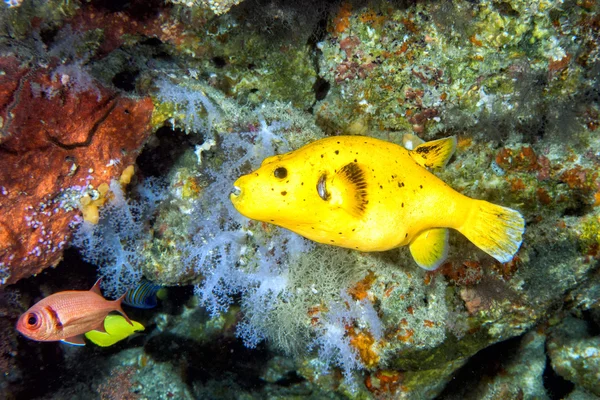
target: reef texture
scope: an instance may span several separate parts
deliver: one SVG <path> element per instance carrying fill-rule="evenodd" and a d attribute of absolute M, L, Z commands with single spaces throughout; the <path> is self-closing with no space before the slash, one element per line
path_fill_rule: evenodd
<path fill-rule="evenodd" d="M 208 2 L 152 2 L 145 13 L 136 12 L 142 2 L 133 1 L 128 9 L 108 10 L 100 2 L 72 3 L 64 17 L 51 15 L 52 26 L 9 22 L 28 11 L 22 7 L 4 12 L 5 25 L 14 27 L 34 51 L 34 68 L 9 55 L 2 58 L 0 151 L 8 168 L 0 170 L 0 232 L 3 281 L 11 283 L 58 262 L 69 239 L 69 225 L 90 201 L 102 198 L 98 225 L 79 224 L 75 244 L 83 259 L 95 262 L 113 295 L 124 291 L 142 276 L 166 286 L 194 285 L 195 301 L 169 297 L 157 311 L 143 315 L 152 332 L 136 339 L 144 348 L 120 352 L 121 363 L 130 367 L 115 370 L 113 380 L 125 382 L 123 393 L 153 397 L 158 389 L 151 379 L 155 374 L 173 382 L 168 392 L 177 397 L 220 397 L 236 372 L 243 378 L 234 388 L 251 396 L 328 396 L 332 398 L 581 398 L 598 394 L 598 362 L 600 225 L 599 50 L 600 10 L 596 1 L 485 1 L 415 2 L 408 5 L 306 2 Z M 523 245 L 511 262 L 500 264 L 455 232 L 451 232 L 448 260 L 435 272 L 418 269 L 406 248 L 382 253 L 362 253 L 309 242 L 276 227 L 242 218 L 228 200 L 234 179 L 260 165 L 265 157 L 294 149 L 316 139 L 337 134 L 368 135 L 401 144 L 408 133 L 426 140 L 457 136 L 457 152 L 445 169 L 434 173 L 459 192 L 521 211 L 527 223 Z M 131 192 L 100 187 L 135 162 L 138 166 Z M 264 371 L 257 375 L 243 362 L 249 358 Z M 179 357 L 173 343 L 183 349 Z"/>
<path fill-rule="evenodd" d="M 589 328 L 584 321 L 571 318 L 566 318 L 561 324 L 553 329 L 548 344 L 548 354 L 550 358 L 554 369 L 558 375 L 581 386 L 581 387 L 598 396 L 600 395 L 600 385 L 598 378 L 600 371 L 600 338 L 589 333 Z"/>
<path fill-rule="evenodd" d="M 180 4 L 184 5 L 188 7 L 199 7 L 205 9 L 210 9 L 213 13 L 218 15 L 227 13 L 230 9 L 232 7 L 242 2 L 244 0 L 168 0 L 174 4 Z"/>
<path fill-rule="evenodd" d="M 27 67 L 16 57 L 0 58 L 1 78 L 0 108 L 2 115 L 0 186 L 0 257 L 1 283 L 11 283 L 39 272 L 49 266 L 54 266 L 61 260 L 63 251 L 68 245 L 71 234 L 70 225 L 79 211 L 79 198 L 89 190 L 120 176 L 124 168 L 134 162 L 139 151 L 149 134 L 149 125 L 153 104 L 148 98 L 140 100 L 125 98 L 111 90 L 98 86 L 87 88 L 70 87 L 68 74 L 56 72 L 54 64 L 44 67 Z"/>

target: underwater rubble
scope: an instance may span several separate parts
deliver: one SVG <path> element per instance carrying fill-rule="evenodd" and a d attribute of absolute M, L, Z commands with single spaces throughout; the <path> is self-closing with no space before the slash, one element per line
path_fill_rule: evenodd
<path fill-rule="evenodd" d="M 593 399 L 600 395 L 600 134 L 600 5 L 595 1 L 493 0 L 440 2 L 330 1 L 200 1 L 22 0 L 0 6 L 0 366 L 0 391 L 4 398 L 194 399 L 211 398 Z M 297 149 L 318 139 L 340 135 L 364 135 L 400 144 L 456 136 L 456 152 L 446 167 L 432 172 L 460 193 L 520 211 L 526 222 L 522 245 L 511 261 L 501 264 L 454 231 L 450 234 L 448 258 L 434 271 L 419 269 L 406 247 L 383 252 L 360 252 L 312 242 L 272 224 L 249 220 L 238 213 L 229 200 L 235 179 L 257 168 L 265 158 Z M 166 288 L 155 309 L 124 308 L 145 330 L 108 348 L 28 341 L 14 329 L 17 318 L 38 300 L 61 290 L 87 290 L 99 276 L 106 296 L 116 298 L 146 279 Z"/>

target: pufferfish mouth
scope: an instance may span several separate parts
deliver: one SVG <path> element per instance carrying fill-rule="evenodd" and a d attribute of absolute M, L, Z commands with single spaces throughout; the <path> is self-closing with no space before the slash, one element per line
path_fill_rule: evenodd
<path fill-rule="evenodd" d="M 238 186 L 234 186 L 233 190 L 230 193 L 230 198 L 235 199 L 233 198 L 237 198 L 240 194 L 241 196 L 242 190 Z"/>

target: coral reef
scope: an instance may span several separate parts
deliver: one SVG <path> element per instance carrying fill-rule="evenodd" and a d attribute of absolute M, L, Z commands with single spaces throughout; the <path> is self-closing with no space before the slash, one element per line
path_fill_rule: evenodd
<path fill-rule="evenodd" d="M 1 367 L 10 372 L 0 383 L 23 397 L 65 398 L 75 393 L 106 398 L 225 398 L 232 389 L 241 397 L 396 398 L 583 398 L 598 395 L 600 214 L 599 53 L 600 8 L 591 1 L 516 0 L 435 2 L 199 1 L 64 2 L 50 0 L 1 9 L 0 66 L 0 280 L 6 287 L 0 295 Z M 259 166 L 263 159 L 333 134 L 368 135 L 401 144 L 406 133 L 428 140 L 456 135 L 457 151 L 445 169 L 433 172 L 460 193 L 520 210 L 527 222 L 523 245 L 511 262 L 500 264 L 453 231 L 447 261 L 435 272 L 418 269 L 406 248 L 380 253 L 363 253 L 313 243 L 275 226 L 248 220 L 237 213 L 229 201 L 233 180 Z M 109 349 L 84 350 L 27 342 L 10 329 L 11 323 L 34 299 L 67 285 L 85 287 L 98 274 L 111 294 L 117 297 L 143 277 L 168 287 L 168 294 L 154 310 L 133 311 L 147 330 Z M 31 387 L 44 373 L 21 368 L 22 361 L 58 366 L 66 382 Z M 94 267 L 72 258 L 37 277 L 16 282 L 59 262 L 68 248 Z M 70 375 L 86 358 L 84 371 Z"/>
<path fill-rule="evenodd" d="M 596 395 L 600 395 L 600 386 L 597 377 L 600 372 L 600 363 L 599 342 L 600 338 L 589 334 L 587 325 L 584 321 L 571 318 L 566 318 L 560 325 L 555 327 L 552 331 L 548 343 L 548 354 L 552 363 L 553 368 L 557 374 L 579 385 L 585 389 Z"/>
<path fill-rule="evenodd" d="M 0 147 L 3 166 L 0 172 L 0 268 L 2 272 L 1 284 L 12 283 L 36 273 L 49 266 L 54 266 L 62 259 L 62 252 L 69 242 L 71 235 L 70 224 L 78 213 L 79 198 L 100 185 L 120 176 L 125 166 L 132 164 L 149 134 L 149 124 L 153 105 L 149 99 L 134 99 L 126 98 L 90 80 L 73 79 L 54 65 L 34 68 L 21 66 L 19 58 L 8 56 L 0 60 L 4 74 L 1 78 L 3 91 L 1 96 L 2 128 Z"/>

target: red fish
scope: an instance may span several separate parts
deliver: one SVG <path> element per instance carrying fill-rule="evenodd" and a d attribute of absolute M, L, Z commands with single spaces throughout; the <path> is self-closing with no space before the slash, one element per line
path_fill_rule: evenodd
<path fill-rule="evenodd" d="M 102 296 L 99 285 L 101 280 L 98 280 L 90 291 L 64 291 L 53 294 L 39 301 L 20 317 L 17 323 L 16 328 L 19 332 L 30 339 L 38 341 L 61 341 L 76 345 L 84 345 L 83 334 L 92 330 L 98 330 L 104 332 L 103 322 L 109 312 L 118 311 L 131 325 L 132 323 L 121 308 L 121 302 L 125 296 L 113 301 L 107 300 Z"/>

